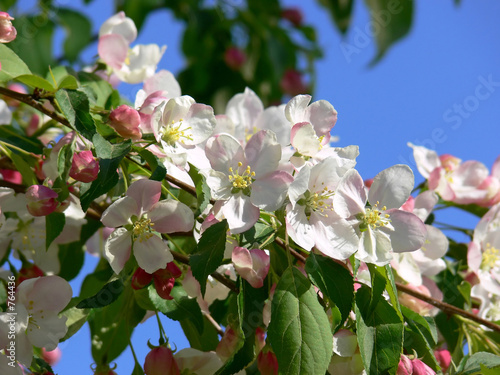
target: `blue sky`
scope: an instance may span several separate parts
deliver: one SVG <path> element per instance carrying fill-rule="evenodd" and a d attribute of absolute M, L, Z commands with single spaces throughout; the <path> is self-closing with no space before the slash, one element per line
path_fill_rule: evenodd
<path fill-rule="evenodd" d="M 317 65 L 318 80 L 314 100 L 325 99 L 331 102 L 339 113 L 338 121 L 332 133 L 340 137 L 339 146 L 354 144 L 359 145 L 360 151 L 357 168 L 365 179 L 392 165 L 400 163 L 409 164 L 415 173 L 417 183 L 423 181 L 415 167 L 407 141 L 432 148 L 440 154 L 449 153 L 466 160 L 473 159 L 481 161 L 489 168 L 500 153 L 498 144 L 500 132 L 500 70 L 499 25 L 500 3 L 492 0 L 478 2 L 464 1 L 457 7 L 452 0 L 438 2 L 416 1 L 414 21 L 410 34 L 392 48 L 377 66 L 368 67 L 375 53 L 375 43 L 368 33 L 370 20 L 363 1 L 355 1 L 353 25 L 343 40 L 330 21 L 329 14 L 314 2 L 306 2 L 305 23 L 311 23 L 318 29 L 319 41 L 326 55 Z M 150 17 L 136 42 L 166 44 L 168 48 L 159 67 L 177 72 L 182 66 L 179 44 L 181 25 L 165 11 Z M 88 374 L 91 361 L 89 332 L 86 327 L 66 343 L 62 343 L 63 358 L 55 370 L 61 374 Z M 148 351 L 146 344 L 148 338 L 155 342 L 158 337 L 156 324 L 152 320 L 134 332 L 133 341 L 141 364 Z M 112 14 L 111 1 L 94 1 L 89 14 L 97 31 L 101 23 Z M 453 212 L 438 215 L 440 220 L 472 228 L 478 220 L 465 214 Z M 164 324 L 173 344 L 181 349 L 188 344 L 180 334 L 178 324 L 164 318 Z M 132 357 L 129 349 L 117 361 L 117 374 L 129 374 L 133 367 Z M 124 84 L 119 89 L 129 98 L 134 99 L 137 87 Z M 284 4 L 303 6 L 304 1 L 288 0 Z M 86 52 L 89 57 L 96 55 L 95 44 Z M 349 55 L 345 54 L 346 46 L 354 47 L 357 51 Z M 91 269 L 95 261 L 89 257 L 85 269 Z M 72 283 L 78 291 L 81 277 Z M 69 6 L 69 1 L 58 1 Z"/>

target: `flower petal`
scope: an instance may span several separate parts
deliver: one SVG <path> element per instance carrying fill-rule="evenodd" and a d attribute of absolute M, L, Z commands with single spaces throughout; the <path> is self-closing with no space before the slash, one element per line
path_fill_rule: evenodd
<path fill-rule="evenodd" d="M 154 223 L 154 230 L 163 233 L 186 232 L 191 231 L 194 225 L 194 218 L 193 213 L 189 207 L 182 203 L 174 200 L 163 200 L 154 205 L 147 217 Z"/>
<path fill-rule="evenodd" d="M 391 240 L 387 234 L 379 230 L 374 230 L 368 226 L 368 229 L 361 234 L 361 239 L 359 249 L 355 256 L 358 259 L 367 263 L 372 263 L 376 265 L 381 266 L 388 264 L 392 260 L 391 245 Z"/>
<path fill-rule="evenodd" d="M 147 179 L 141 179 L 132 183 L 129 187 L 127 191 L 127 196 L 131 197 L 136 201 L 138 206 L 140 210 L 139 216 L 148 211 L 159 201 L 161 194 L 161 182 Z"/>
<path fill-rule="evenodd" d="M 245 156 L 248 164 L 256 174 L 257 178 L 277 169 L 281 156 L 281 145 L 276 141 L 276 136 L 272 131 L 266 130 L 261 130 L 250 138 L 245 148 Z"/>
<path fill-rule="evenodd" d="M 158 270 L 166 267 L 167 263 L 173 261 L 173 257 L 166 243 L 160 237 L 153 235 L 147 239 L 134 241 L 134 255 L 139 266 L 147 272 L 151 274 Z"/>
<path fill-rule="evenodd" d="M 422 146 L 418 146 L 408 143 L 408 146 L 412 148 L 415 161 L 417 165 L 417 169 L 424 178 L 428 179 L 431 172 L 436 168 L 441 166 L 441 162 L 436 152 L 428 149 Z"/>
<path fill-rule="evenodd" d="M 104 255 L 110 264 L 111 267 L 116 274 L 120 273 L 130 256 L 132 238 L 131 240 L 131 233 L 127 229 L 123 228 L 118 228 L 114 231 L 113 231 L 106 241 L 104 248 Z"/>
<path fill-rule="evenodd" d="M 351 169 L 346 172 L 338 186 L 334 196 L 333 197 L 333 206 L 335 211 L 343 218 L 348 218 L 359 213 L 365 213 L 366 197 L 365 187 L 363 181 L 357 170 Z"/>
<path fill-rule="evenodd" d="M 382 171 L 376 175 L 370 188 L 368 195 L 368 201 L 373 205 L 379 201 L 378 207 L 386 206 L 388 209 L 395 208 L 400 208 L 406 201 L 410 195 L 414 185 L 414 178 L 413 173 L 407 165 L 399 164 L 388 168 Z"/>
<path fill-rule="evenodd" d="M 391 223 L 394 229 L 389 234 L 393 251 L 398 252 L 402 252 L 413 251 L 421 248 L 425 241 L 427 233 L 425 224 L 414 214 L 405 211 L 393 209 L 384 212 L 390 216 Z M 383 227 L 379 229 L 385 231 L 388 229 Z"/>
<path fill-rule="evenodd" d="M 260 215 L 260 210 L 252 204 L 249 197 L 241 194 L 234 195 L 227 201 L 223 203 L 221 210 L 228 222 L 231 233 L 235 234 L 244 232 L 252 227 L 257 221 Z"/>
<path fill-rule="evenodd" d="M 286 223 L 286 227 L 288 235 L 300 246 L 309 252 L 315 244 L 314 231 L 306 216 L 304 206 L 297 205 L 292 209 L 292 205 L 288 205 L 287 208 Z"/>
<path fill-rule="evenodd" d="M 133 215 L 139 216 L 139 209 L 136 200 L 130 197 L 126 196 L 117 200 L 106 209 L 103 213 L 101 218 L 101 222 L 107 227 L 114 228 L 122 226 L 128 223 L 129 219 Z"/>
<path fill-rule="evenodd" d="M 288 173 L 284 171 L 274 171 L 276 172 L 269 173 L 263 177 L 258 179 L 252 183 L 251 200 L 252 204 L 266 211 L 275 211 L 281 207 L 286 197 L 289 185 L 293 182 L 293 177 Z"/>
<path fill-rule="evenodd" d="M 307 120 L 313 124 L 315 131 L 318 136 L 325 136 L 329 134 L 331 130 L 334 126 L 337 120 L 337 112 L 334 108 L 328 101 L 324 100 L 320 100 L 313 103 L 306 108 L 306 116 Z"/>
<path fill-rule="evenodd" d="M 227 134 L 220 134 L 220 135 L 210 138 L 207 142 L 205 150 L 207 158 L 208 158 L 211 164 L 212 168 L 220 172 L 227 174 L 230 167 L 235 166 L 241 161 L 244 165 L 246 162 L 242 146 L 234 137 Z"/>
<path fill-rule="evenodd" d="M 291 133 L 291 143 L 294 148 L 301 154 L 309 157 L 315 156 L 320 149 L 321 145 L 320 141 L 316 134 L 312 124 L 308 122 L 303 122 L 295 124 L 292 128 Z"/>
<path fill-rule="evenodd" d="M 129 44 L 126 39 L 122 36 L 118 34 L 109 34 L 100 37 L 98 44 L 98 52 L 101 59 L 108 65 L 114 69 L 120 69 L 126 60 L 129 48 Z"/>

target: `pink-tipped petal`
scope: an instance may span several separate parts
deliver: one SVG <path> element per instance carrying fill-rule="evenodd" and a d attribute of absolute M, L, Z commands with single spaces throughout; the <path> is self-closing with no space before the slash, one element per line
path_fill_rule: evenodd
<path fill-rule="evenodd" d="M 132 240 L 131 237 L 131 233 L 127 229 L 123 228 L 118 228 L 112 232 L 105 243 L 104 250 L 104 255 L 110 264 L 111 267 L 116 274 L 119 274 L 130 257 Z"/>
<path fill-rule="evenodd" d="M 163 233 L 186 232 L 191 231 L 194 225 L 194 218 L 193 213 L 189 207 L 182 203 L 174 200 L 163 200 L 154 205 L 148 216 L 154 224 L 154 230 Z"/>
<path fill-rule="evenodd" d="M 129 44 L 126 39 L 122 36 L 118 34 L 109 34 L 100 37 L 98 44 L 98 52 L 101 59 L 108 65 L 114 69 L 120 69 L 126 60 L 129 48 Z"/>
<path fill-rule="evenodd" d="M 130 185 L 127 191 L 127 195 L 135 200 L 142 213 L 148 211 L 159 201 L 161 194 L 161 182 L 147 179 L 142 179 L 134 182 Z"/>
<path fill-rule="evenodd" d="M 131 216 L 134 215 L 139 216 L 139 208 L 136 201 L 132 197 L 125 196 L 117 200 L 106 209 L 102 215 L 101 222 L 107 227 L 114 228 L 122 226 L 128 223 Z"/>
<path fill-rule="evenodd" d="M 421 248 L 425 241 L 427 233 L 426 226 L 416 215 L 402 210 L 393 209 L 385 212 L 390 216 L 391 224 L 395 230 L 385 232 L 390 236 L 393 251 L 398 252 L 402 252 L 413 251 Z M 385 227 L 380 229 L 385 231 Z"/>

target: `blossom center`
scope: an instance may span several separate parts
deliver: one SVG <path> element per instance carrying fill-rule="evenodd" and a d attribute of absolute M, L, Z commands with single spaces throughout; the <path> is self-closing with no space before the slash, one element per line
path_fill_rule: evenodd
<path fill-rule="evenodd" d="M 384 206 L 380 209 L 378 208 L 379 202 L 378 200 L 374 206 L 366 208 L 365 213 L 361 218 L 360 231 L 366 231 L 370 227 L 373 229 L 383 227 L 390 223 L 390 215 L 382 212 L 387 210 L 386 206 Z"/>
<path fill-rule="evenodd" d="M 488 271 L 495 267 L 500 261 L 500 250 L 494 247 L 489 243 L 487 243 L 486 248 L 482 255 L 482 259 L 481 263 L 480 268 L 485 271 Z"/>
<path fill-rule="evenodd" d="M 305 199 L 298 202 L 300 204 L 305 204 L 306 208 L 306 215 L 310 215 L 312 211 L 316 212 L 323 216 L 328 217 L 328 213 L 325 213 L 325 211 L 333 211 L 333 204 L 331 200 L 332 196 L 334 195 L 334 191 L 325 187 L 321 190 L 319 190 L 312 194 L 308 189 L 304 195 Z"/>
<path fill-rule="evenodd" d="M 135 239 L 137 239 L 141 242 L 148 239 L 149 239 L 152 235 L 153 237 L 152 228 L 155 224 L 151 222 L 151 219 L 148 219 L 144 217 L 135 222 L 133 225 L 133 232 Z"/>
<path fill-rule="evenodd" d="M 246 189 L 251 185 L 253 181 L 253 177 L 255 176 L 255 172 L 251 171 L 250 166 L 247 166 L 241 175 L 239 171 L 242 166 L 242 162 L 238 162 L 238 168 L 235 172 L 232 167 L 229 168 L 229 172 L 228 179 L 232 184 L 233 188 L 238 189 Z"/>
<path fill-rule="evenodd" d="M 173 122 L 169 125 L 163 127 L 162 136 L 162 140 L 169 145 L 173 146 L 177 142 L 180 140 L 182 143 L 184 139 L 193 141 L 193 139 L 187 132 L 190 128 L 186 128 L 181 130 L 183 119 L 181 119 L 177 122 Z"/>

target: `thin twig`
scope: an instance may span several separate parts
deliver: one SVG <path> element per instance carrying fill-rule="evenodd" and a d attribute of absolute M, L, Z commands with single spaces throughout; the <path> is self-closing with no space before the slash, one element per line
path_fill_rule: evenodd
<path fill-rule="evenodd" d="M 206 313 L 204 314 L 207 319 L 214 327 L 219 335 L 222 336 L 224 335 L 224 332 L 221 327 L 209 313 Z"/>
<path fill-rule="evenodd" d="M 0 94 L 10 97 L 26 104 L 34 108 L 58 122 L 74 130 L 73 128 L 67 119 L 56 112 L 46 108 L 30 94 L 24 94 L 13 91 L 6 88 L 0 87 Z"/>

